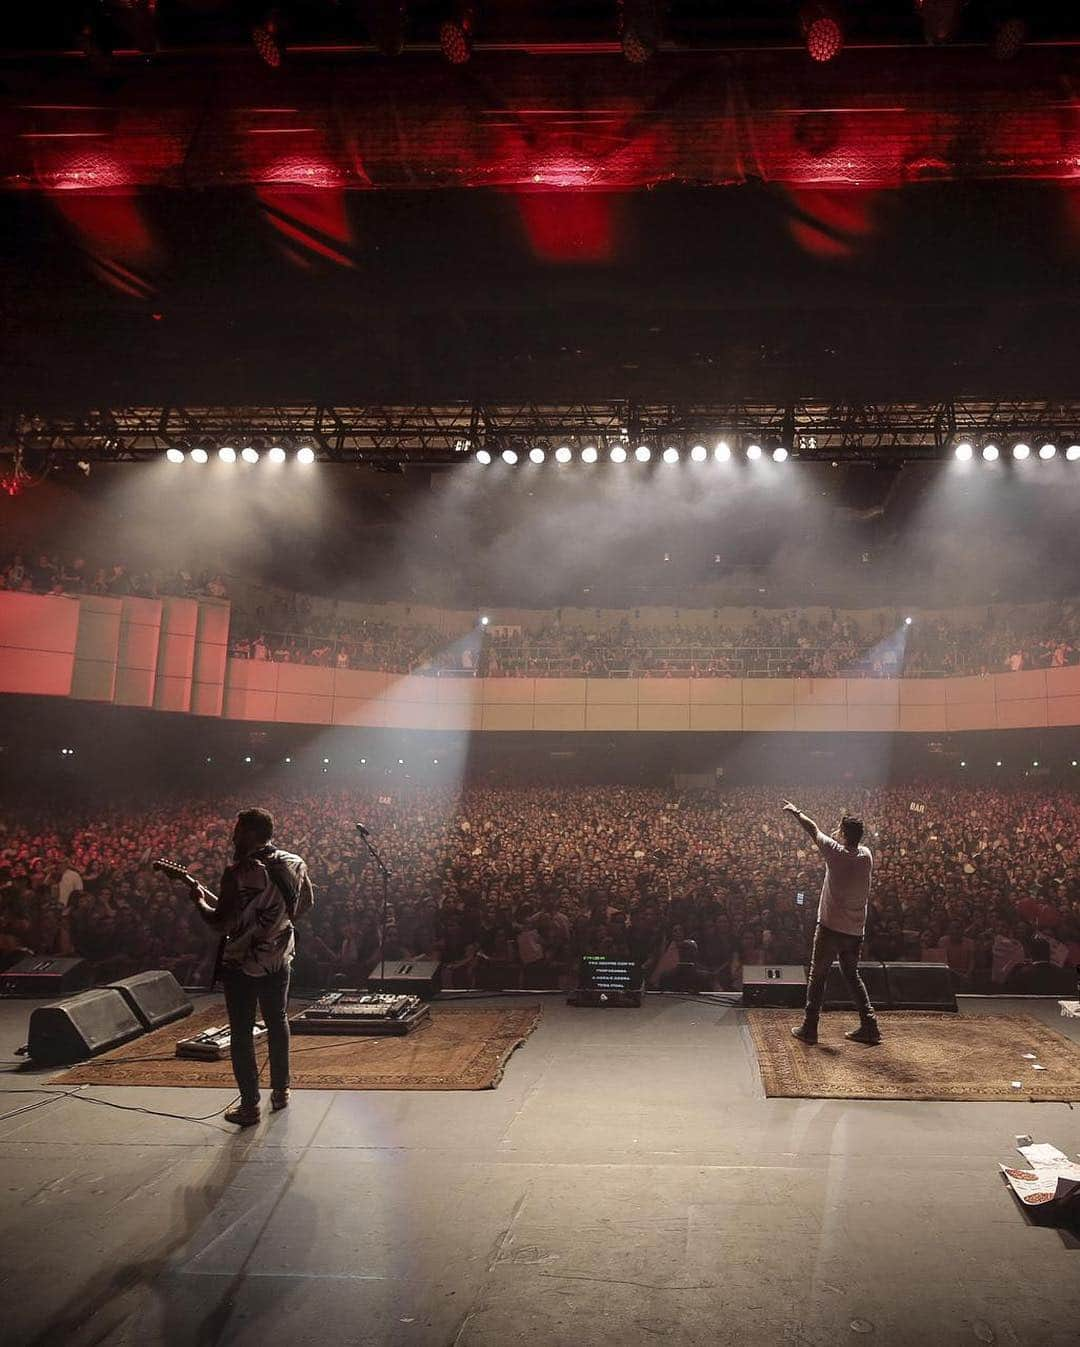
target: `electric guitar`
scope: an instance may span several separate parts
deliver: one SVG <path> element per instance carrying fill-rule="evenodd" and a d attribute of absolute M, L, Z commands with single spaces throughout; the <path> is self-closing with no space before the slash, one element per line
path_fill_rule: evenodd
<path fill-rule="evenodd" d="M 193 890 L 200 882 L 193 877 L 184 866 L 177 862 L 163 859 L 158 859 L 152 862 L 152 868 L 164 874 L 169 878 L 183 882 Z M 219 942 L 211 978 L 210 989 L 212 990 L 218 981 L 221 973 L 224 951 L 228 936 L 223 934 Z"/>

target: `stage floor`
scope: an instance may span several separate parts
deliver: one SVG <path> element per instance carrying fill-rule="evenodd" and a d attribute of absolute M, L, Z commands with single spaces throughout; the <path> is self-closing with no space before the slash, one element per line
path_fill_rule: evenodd
<path fill-rule="evenodd" d="M 1080 1109 L 1060 1104 L 765 1099 L 741 1011 L 654 997 L 639 1011 L 574 1010 L 546 996 L 541 1027 L 511 1058 L 498 1090 L 472 1093 L 296 1092 L 290 1109 L 241 1134 L 221 1121 L 179 1121 L 66 1099 L 0 1122 L 4 1344 L 279 1347 L 411 1344 L 432 1347 L 760 1344 L 823 1347 L 862 1340 L 888 1347 L 989 1343 L 1058 1347 L 1077 1343 L 1080 1318 L 1080 1243 L 1059 1231 L 1028 1226 L 996 1167 L 1014 1160 L 1018 1132 L 1080 1154 Z M 124 1105 L 204 1116 L 227 1101 L 225 1090 L 98 1088 L 81 1093 Z M 1023 1009 L 1080 1040 L 1080 1023 L 1059 1018 L 1056 1003 L 964 1000 L 963 1015 Z M 33 1002 L 0 1002 L 0 1058 L 10 1064 Z M 7 1072 L 0 1087 L 26 1089 L 54 1075 Z M 0 1113 L 35 1102 L 37 1095 L 0 1098 Z"/>

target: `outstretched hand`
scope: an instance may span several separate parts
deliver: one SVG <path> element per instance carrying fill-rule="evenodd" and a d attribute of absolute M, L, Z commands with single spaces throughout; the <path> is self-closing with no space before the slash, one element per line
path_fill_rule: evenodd
<path fill-rule="evenodd" d="M 789 801 L 785 801 L 782 807 L 782 811 L 794 815 L 798 815 L 800 811 L 794 804 Z"/>

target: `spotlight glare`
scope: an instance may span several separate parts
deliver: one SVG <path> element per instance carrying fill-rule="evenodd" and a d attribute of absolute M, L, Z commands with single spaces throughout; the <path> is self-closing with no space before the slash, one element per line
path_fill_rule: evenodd
<path fill-rule="evenodd" d="M 508 448 L 502 451 L 501 457 L 504 463 L 508 465 L 515 465 L 518 461 L 518 456 L 515 450 Z"/>
<path fill-rule="evenodd" d="M 589 464 L 597 463 L 598 458 L 598 451 L 596 447 L 592 445 L 586 445 L 581 452 L 581 462 Z"/>
<path fill-rule="evenodd" d="M 1056 456 L 1057 452 L 1056 444 L 1048 443 L 1044 443 L 1039 450 L 1039 458 L 1045 461 L 1052 459 Z"/>
<path fill-rule="evenodd" d="M 529 458 L 531 462 L 538 465 L 545 462 L 546 456 L 544 449 L 537 447 L 533 447 L 529 452 Z"/>
<path fill-rule="evenodd" d="M 492 460 L 490 452 L 484 448 L 477 450 L 475 457 L 475 461 L 480 464 L 485 466 L 490 464 Z"/>
<path fill-rule="evenodd" d="M 666 464 L 673 464 L 679 462 L 679 453 L 676 447 L 670 446 L 663 451 L 662 459 Z"/>
<path fill-rule="evenodd" d="M 1026 443 L 1018 442 L 1012 447 L 1012 456 L 1014 460 L 1022 461 L 1027 459 L 1030 454 L 1030 448 Z"/>
<path fill-rule="evenodd" d="M 296 458 L 298 463 L 306 466 L 314 463 L 315 459 L 315 452 L 310 446 L 303 446 L 297 452 Z"/>
<path fill-rule="evenodd" d="M 991 443 L 983 446 L 982 455 L 984 461 L 991 462 L 996 461 L 999 457 L 999 449 L 995 444 Z"/>
<path fill-rule="evenodd" d="M 904 620 L 905 625 L 910 626 L 913 622 L 913 618 L 910 616 L 906 616 Z"/>
<path fill-rule="evenodd" d="M 969 441 L 962 441 L 955 446 L 954 453 L 957 460 L 965 462 L 971 460 L 973 456 L 973 447 Z"/>
<path fill-rule="evenodd" d="M 218 449 L 218 457 L 221 462 L 232 464 L 236 459 L 236 450 L 231 446 L 226 445 Z"/>
<path fill-rule="evenodd" d="M 209 456 L 206 450 L 201 447 L 197 447 L 191 450 L 191 458 L 193 462 L 200 464 L 207 464 Z"/>
<path fill-rule="evenodd" d="M 560 445 L 555 452 L 555 458 L 558 463 L 563 464 L 569 463 L 572 458 L 572 452 L 568 445 Z"/>
<path fill-rule="evenodd" d="M 639 445 L 635 450 L 635 459 L 641 463 L 647 463 L 651 458 L 651 449 L 646 445 Z"/>
<path fill-rule="evenodd" d="M 789 451 L 783 446 L 778 446 L 773 450 L 772 455 L 773 461 L 780 463 L 785 462 L 789 456 Z"/>
<path fill-rule="evenodd" d="M 256 464 L 259 460 L 259 453 L 253 446 L 245 446 L 241 452 L 241 457 L 243 461 L 250 464 Z"/>
<path fill-rule="evenodd" d="M 282 447 L 275 445 L 268 452 L 268 458 L 271 462 L 280 464 L 284 462 L 286 458 L 286 452 Z"/>
<path fill-rule="evenodd" d="M 185 455 L 182 449 L 171 447 L 166 450 L 166 458 L 168 462 L 176 464 L 183 463 L 185 459 Z"/>
<path fill-rule="evenodd" d="M 762 456 L 762 449 L 760 445 L 755 442 L 750 444 L 747 448 L 746 453 L 748 459 L 752 461 L 758 461 Z"/>
<path fill-rule="evenodd" d="M 617 444 L 611 448 L 609 455 L 609 460 L 614 463 L 625 463 L 627 459 L 627 452 L 624 446 Z"/>
<path fill-rule="evenodd" d="M 691 460 L 698 463 L 706 461 L 707 457 L 707 450 L 705 446 L 701 444 L 696 444 L 691 448 L 690 455 Z"/>
<path fill-rule="evenodd" d="M 1070 444 L 1066 450 L 1065 456 L 1067 460 L 1071 462 L 1080 459 L 1080 444 Z"/>
<path fill-rule="evenodd" d="M 488 615 L 482 615 L 480 618 L 480 625 L 484 627 L 488 626 L 490 622 L 490 619 Z"/>
<path fill-rule="evenodd" d="M 714 457 L 716 461 L 721 462 L 729 461 L 731 457 L 731 450 L 729 444 L 725 441 L 721 440 L 716 446 L 714 450 Z"/>
<path fill-rule="evenodd" d="M 812 0 L 803 5 L 799 13 L 800 26 L 807 51 L 812 60 L 819 63 L 827 63 L 839 55 L 844 43 L 844 33 L 839 14 L 825 0 Z"/>

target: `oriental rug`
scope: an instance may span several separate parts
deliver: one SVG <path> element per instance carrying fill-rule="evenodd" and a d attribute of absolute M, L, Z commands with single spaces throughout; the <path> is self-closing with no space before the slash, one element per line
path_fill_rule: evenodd
<path fill-rule="evenodd" d="M 872 1048 L 846 1041 L 843 1034 L 859 1022 L 852 1014 L 826 1013 L 821 1017 L 818 1046 L 808 1047 L 791 1037 L 790 1029 L 800 1023 L 803 1014 L 792 1010 L 754 1009 L 746 1012 L 767 1097 L 981 1101 L 1080 1101 L 1080 1044 L 1027 1015 L 956 1014 L 903 1011 L 878 1013 L 883 1042 Z"/>
<path fill-rule="evenodd" d="M 531 1034 L 541 1019 L 540 1005 L 512 1007 L 432 1007 L 430 1018 L 405 1037 L 293 1035 L 291 1053 L 293 1089 L 360 1090 L 478 1090 L 496 1087 L 509 1057 Z M 53 1083 L 148 1086 L 234 1087 L 229 1060 L 203 1061 L 175 1057 L 175 1044 L 211 1026 L 228 1023 L 224 1008 L 219 1004 L 76 1066 L 54 1079 Z M 265 1040 L 256 1047 L 260 1067 L 266 1067 Z"/>

